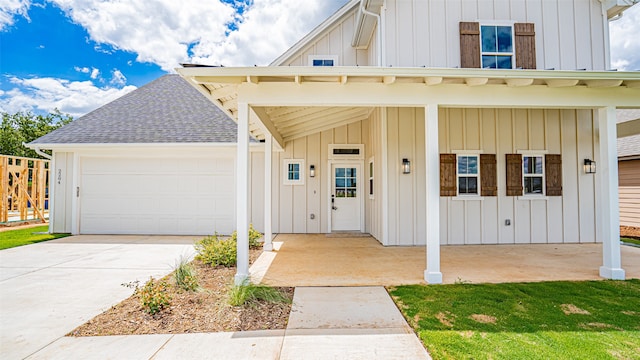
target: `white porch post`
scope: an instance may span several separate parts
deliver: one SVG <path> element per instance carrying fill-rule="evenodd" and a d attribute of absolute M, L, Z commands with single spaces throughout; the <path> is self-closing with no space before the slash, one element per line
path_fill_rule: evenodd
<path fill-rule="evenodd" d="M 600 143 L 599 150 L 600 159 L 596 173 L 596 199 L 601 202 L 599 205 L 601 222 L 598 227 L 603 249 L 603 265 L 599 268 L 600 277 L 618 280 L 625 280 L 625 272 L 621 267 L 621 260 L 620 237 L 618 179 L 616 112 L 615 107 L 598 108 L 599 139 Z"/>
<path fill-rule="evenodd" d="M 272 151 L 273 137 L 268 133 L 265 138 L 265 144 L 264 165 L 265 169 L 264 180 L 264 237 L 263 251 L 273 251 L 272 236 L 272 188 L 271 190 L 272 182 Z"/>
<path fill-rule="evenodd" d="M 237 143 L 237 169 L 236 173 L 237 193 L 236 195 L 237 199 L 236 207 L 237 215 L 237 272 L 235 276 L 235 285 L 243 285 L 249 278 L 249 243 L 248 239 L 249 207 L 248 195 L 249 189 L 248 175 L 249 167 L 249 107 L 247 103 L 238 103 L 238 116 L 237 120 L 238 124 Z"/>
<path fill-rule="evenodd" d="M 440 242 L 439 225 L 440 219 L 439 208 L 440 188 L 438 130 L 438 108 L 437 104 L 430 104 L 425 107 L 425 147 L 426 195 L 426 269 L 424 273 L 424 278 L 427 283 L 434 284 L 438 284 L 442 283 L 442 274 L 440 270 Z"/>

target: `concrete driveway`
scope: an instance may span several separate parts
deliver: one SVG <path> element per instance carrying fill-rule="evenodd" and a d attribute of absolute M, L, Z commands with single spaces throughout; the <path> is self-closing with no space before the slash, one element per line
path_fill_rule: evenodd
<path fill-rule="evenodd" d="M 194 253 L 193 242 L 200 237 L 138 236 L 94 236 L 82 235 L 0 251 L 0 356 L 4 359 L 23 359 L 35 353 L 93 317 L 129 296 L 133 290 L 120 285 L 134 280 L 146 281 L 150 276 L 159 277 L 168 274 L 181 256 L 191 257 Z"/>

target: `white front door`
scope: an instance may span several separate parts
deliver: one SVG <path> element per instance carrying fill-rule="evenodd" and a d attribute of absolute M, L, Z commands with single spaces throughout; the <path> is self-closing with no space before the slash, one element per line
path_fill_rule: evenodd
<path fill-rule="evenodd" d="M 332 185 L 331 202 L 332 214 L 331 225 L 332 231 L 360 231 L 361 215 L 361 188 L 360 184 L 361 174 L 361 166 L 357 163 L 332 164 Z"/>

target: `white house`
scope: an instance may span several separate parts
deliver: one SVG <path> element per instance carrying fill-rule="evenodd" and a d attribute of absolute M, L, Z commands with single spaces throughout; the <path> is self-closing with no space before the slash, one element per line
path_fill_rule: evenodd
<path fill-rule="evenodd" d="M 604 278 L 624 279 L 620 260 L 615 109 L 640 107 L 640 73 L 609 71 L 608 21 L 634 2 L 626 0 L 467 0 L 352 0 L 267 67 L 224 67 L 186 66 L 176 71 L 237 124 L 237 141 L 220 145 L 204 140 L 190 144 L 175 138 L 157 143 L 141 141 L 82 144 L 39 140 L 30 146 L 54 149 L 54 168 L 68 178 L 64 195 L 54 191 L 54 207 L 63 199 L 68 202 L 64 228 L 74 232 L 118 232 L 115 228 L 85 228 L 97 206 L 86 197 L 97 192 L 109 209 L 117 209 L 118 190 L 107 196 L 100 190 L 110 186 L 103 173 L 114 174 L 121 187 L 143 189 L 152 182 L 135 175 L 153 168 L 181 165 L 185 153 L 209 163 L 211 157 L 229 158 L 224 169 L 210 168 L 197 179 L 199 164 L 185 165 L 185 184 L 198 184 L 198 192 L 208 189 L 210 177 L 219 171 L 235 181 L 232 206 L 227 199 L 223 206 L 236 212 L 231 220 L 239 232 L 238 283 L 248 277 L 248 223 L 265 232 L 267 250 L 273 233 L 325 233 L 337 231 L 368 232 L 385 246 L 426 245 L 426 282 L 441 283 L 440 246 L 470 244 L 603 243 L 603 262 L 599 272 Z M 136 223 L 129 233 L 182 233 L 178 219 L 167 225 L 153 212 L 146 218 L 139 207 L 127 217 Z M 166 191 L 180 199 L 183 188 L 168 180 L 130 203 L 154 209 L 164 201 Z M 161 210 L 164 217 L 189 211 L 205 215 L 197 221 L 218 221 L 218 202 L 206 197 L 196 204 L 199 208 L 167 206 Z M 163 159 L 173 156 L 175 162 L 168 166 Z M 100 218 L 118 217 L 111 211 Z M 159 161 L 146 166 L 146 158 Z"/>

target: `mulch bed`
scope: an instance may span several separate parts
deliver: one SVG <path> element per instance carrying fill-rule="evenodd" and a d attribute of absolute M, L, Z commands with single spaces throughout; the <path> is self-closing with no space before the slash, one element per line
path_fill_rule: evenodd
<path fill-rule="evenodd" d="M 165 334 L 278 329 L 285 329 L 291 308 L 291 303 L 251 302 L 242 306 L 235 307 L 228 304 L 226 296 L 232 284 L 236 268 L 212 267 L 195 259 L 192 264 L 197 268 L 199 282 L 203 291 L 193 292 L 183 291 L 173 284 L 171 274 L 167 277 L 170 287 L 171 305 L 154 315 L 148 314 L 143 308 L 137 295 L 132 296 L 99 315 L 72 331 L 68 336 L 91 336 L 145 334 Z M 292 299 L 294 287 L 277 288 Z M 250 250 L 251 263 L 261 254 L 262 250 Z"/>
<path fill-rule="evenodd" d="M 640 228 L 638 227 L 624 226 L 620 226 L 620 232 L 621 236 L 626 237 L 638 239 L 640 240 Z"/>

